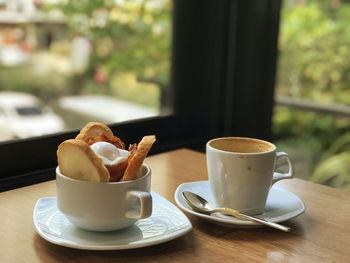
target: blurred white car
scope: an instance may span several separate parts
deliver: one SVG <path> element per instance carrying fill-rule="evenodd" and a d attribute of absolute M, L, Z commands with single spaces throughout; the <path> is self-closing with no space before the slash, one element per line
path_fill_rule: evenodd
<path fill-rule="evenodd" d="M 18 138 L 24 138 L 54 133 L 64 130 L 64 121 L 49 108 L 48 106 L 44 107 L 41 101 L 33 95 L 17 92 L 0 92 L 0 141 Z"/>

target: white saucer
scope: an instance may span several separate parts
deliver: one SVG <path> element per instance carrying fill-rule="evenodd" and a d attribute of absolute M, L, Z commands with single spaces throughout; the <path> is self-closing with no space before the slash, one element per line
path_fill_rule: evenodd
<path fill-rule="evenodd" d="M 175 199 L 180 208 L 189 213 L 207 220 L 220 225 L 237 228 L 244 228 L 259 227 L 264 226 L 258 223 L 246 220 L 242 220 L 219 213 L 214 213 L 211 215 L 207 215 L 196 212 L 191 209 L 186 202 L 182 194 L 183 191 L 191 191 L 201 196 L 213 204 L 213 198 L 211 192 L 210 186 L 208 181 L 200 181 L 196 182 L 180 184 L 175 193 Z M 262 218 L 272 222 L 282 222 L 293 218 L 301 214 L 305 211 L 305 206 L 302 200 L 297 196 L 291 192 L 283 188 L 274 185 L 271 189 L 269 194 L 264 212 L 260 215 L 256 215 L 256 217 Z"/>
<path fill-rule="evenodd" d="M 56 197 L 42 198 L 37 201 L 33 214 L 33 220 L 37 233 L 46 240 L 52 243 L 63 246 L 74 248 L 90 250 L 117 250 L 137 248 L 153 245 L 168 241 L 184 235 L 192 229 L 192 225 L 186 216 L 174 205 L 167 200 L 156 193 L 152 191 L 153 205 L 153 209 L 152 216 L 145 219 L 139 220 L 132 226 L 122 230 L 109 232 L 96 232 L 83 230 L 73 226 L 57 208 Z"/>

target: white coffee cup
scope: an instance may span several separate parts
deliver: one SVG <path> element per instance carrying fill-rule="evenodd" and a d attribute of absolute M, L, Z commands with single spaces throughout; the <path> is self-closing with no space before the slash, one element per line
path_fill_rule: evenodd
<path fill-rule="evenodd" d="M 257 139 L 237 137 L 224 137 L 211 140 L 206 144 L 206 152 L 208 175 L 213 197 L 215 202 L 218 207 L 226 207 L 234 209 L 246 214 L 252 215 L 262 213 L 264 210 L 269 191 L 273 184 L 282 179 L 292 178 L 292 167 L 291 162 L 287 154 L 283 152 L 276 152 L 276 146 L 269 142 Z M 282 157 L 286 158 L 289 168 L 288 173 L 284 174 L 274 172 L 276 159 Z"/>
<path fill-rule="evenodd" d="M 151 170 L 148 165 L 143 164 L 140 177 L 134 180 L 119 182 L 110 182 L 104 183 L 76 180 L 63 175 L 57 166 L 56 171 L 57 205 L 58 209 L 64 214 L 71 223 L 77 227 L 88 230 L 97 231 L 111 231 L 121 229 L 130 226 L 140 219 L 149 217 L 152 213 L 152 198 L 150 193 L 151 181 Z"/>

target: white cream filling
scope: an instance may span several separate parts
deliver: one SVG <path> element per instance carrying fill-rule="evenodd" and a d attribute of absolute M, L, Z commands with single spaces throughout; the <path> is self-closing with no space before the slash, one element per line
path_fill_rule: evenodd
<path fill-rule="evenodd" d="M 90 146 L 91 148 L 99 158 L 101 158 L 105 166 L 106 165 L 113 165 L 124 162 L 128 157 L 130 153 L 129 151 L 117 148 L 116 146 L 110 143 L 101 141 L 103 142 L 97 142 L 93 144 Z"/>

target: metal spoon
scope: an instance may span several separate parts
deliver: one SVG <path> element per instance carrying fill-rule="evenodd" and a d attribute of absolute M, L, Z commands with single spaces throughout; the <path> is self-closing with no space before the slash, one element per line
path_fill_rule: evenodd
<path fill-rule="evenodd" d="M 207 214 L 211 214 L 215 212 L 219 212 L 231 215 L 237 218 L 242 219 L 242 218 L 246 219 L 278 229 L 287 232 L 288 232 L 292 229 L 289 227 L 287 227 L 277 223 L 275 223 L 254 217 L 246 215 L 241 213 L 236 210 L 228 208 L 212 208 L 208 202 L 208 201 L 203 198 L 200 196 L 194 193 L 186 191 L 182 193 L 186 201 L 191 208 L 196 211 L 202 213 Z"/>

